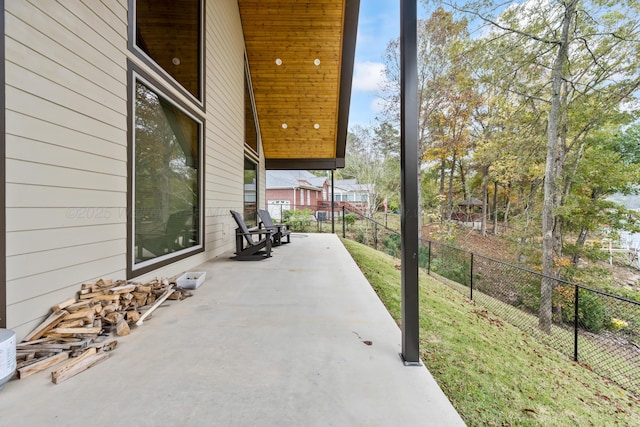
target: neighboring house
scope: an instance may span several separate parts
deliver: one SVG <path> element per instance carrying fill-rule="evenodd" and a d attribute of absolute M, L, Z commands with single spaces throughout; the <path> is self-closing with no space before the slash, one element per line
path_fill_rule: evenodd
<path fill-rule="evenodd" d="M 315 175 L 307 171 L 301 170 L 279 170 L 277 171 L 267 171 L 266 180 L 266 200 L 267 208 L 273 217 L 281 220 L 285 211 L 292 209 L 302 209 L 307 208 L 312 210 L 317 218 L 329 218 L 331 209 L 331 179 Z M 334 207 L 338 213 L 344 206 L 347 210 L 369 215 L 371 214 L 369 200 L 373 193 L 373 184 L 358 184 L 354 178 L 346 180 L 334 180 L 333 193 Z"/>
<path fill-rule="evenodd" d="M 360 184 L 354 179 L 348 179 L 346 180 L 338 180 L 334 181 L 334 199 L 336 202 L 340 202 L 349 208 L 363 213 L 370 214 L 370 200 L 374 195 L 374 189 L 373 184 Z"/>
<path fill-rule="evenodd" d="M 15 330 L 19 339 L 41 322 L 52 306 L 75 295 L 83 282 L 104 278 L 144 280 L 158 276 L 173 276 L 234 249 L 234 223 L 228 210 L 243 211 L 247 221 L 255 221 L 255 208 L 265 205 L 266 169 L 330 169 L 343 168 L 359 0 L 134 0 L 82 1 L 0 0 L 2 7 L 2 117 L 0 129 L 0 237 L 0 326 Z M 310 182 L 294 203 L 313 203 L 315 184 Z"/>
<path fill-rule="evenodd" d="M 322 185 L 327 178 L 318 177 L 307 171 L 303 170 L 271 170 L 266 172 L 266 192 L 265 196 L 267 208 L 274 219 L 281 221 L 284 216 L 284 211 L 308 208 L 315 212 L 322 199 Z"/>

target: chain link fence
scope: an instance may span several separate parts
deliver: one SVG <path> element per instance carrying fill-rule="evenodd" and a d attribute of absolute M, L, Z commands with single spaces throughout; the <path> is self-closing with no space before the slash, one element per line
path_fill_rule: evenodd
<path fill-rule="evenodd" d="M 440 276 L 448 284 L 525 332 L 634 393 L 640 393 L 640 303 L 573 283 L 546 276 L 534 271 L 434 241 L 424 241 L 421 250 L 421 264 L 430 274 Z M 546 333 L 540 325 L 540 304 L 543 281 L 548 281 L 552 289 L 552 321 L 550 329 Z"/>
<path fill-rule="evenodd" d="M 423 240 L 419 249 L 419 265 L 430 274 L 438 277 L 445 283 L 533 337 L 634 393 L 640 394 L 640 303 L 556 278 L 545 276 L 538 272 L 481 255 L 439 242 Z M 305 232 L 334 232 L 400 258 L 401 243 L 400 232 L 387 225 L 388 216 L 374 220 L 344 206 L 336 206 L 332 214 L 330 206 L 293 206 L 290 212 L 283 212 L 282 218 L 294 226 L 294 230 Z M 552 287 L 552 322 L 546 333 L 541 327 L 539 313 L 543 279 Z"/>

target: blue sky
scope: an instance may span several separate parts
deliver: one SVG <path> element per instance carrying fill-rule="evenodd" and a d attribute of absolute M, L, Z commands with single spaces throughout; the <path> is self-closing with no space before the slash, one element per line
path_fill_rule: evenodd
<path fill-rule="evenodd" d="M 380 83 L 383 78 L 383 55 L 389 41 L 399 37 L 400 19 L 400 0 L 391 1 L 387 0 L 360 0 L 360 11 L 356 47 L 354 73 L 349 120 L 349 129 L 358 124 L 367 126 L 374 123 L 374 119 L 379 112 L 379 105 L 376 94 Z M 422 15 L 419 4 L 419 14 Z"/>
<path fill-rule="evenodd" d="M 399 1 L 371 0 L 360 0 L 360 11 L 357 36 L 352 92 L 349 119 L 349 129 L 356 124 L 367 125 L 372 124 L 379 111 L 376 107 L 378 87 L 383 78 L 382 74 L 384 67 L 382 60 L 383 54 L 389 41 L 399 36 Z"/>

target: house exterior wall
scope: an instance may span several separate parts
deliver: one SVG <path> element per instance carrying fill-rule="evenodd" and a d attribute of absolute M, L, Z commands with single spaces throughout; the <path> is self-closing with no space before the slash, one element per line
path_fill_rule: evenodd
<path fill-rule="evenodd" d="M 52 305 L 75 295 L 81 283 L 100 278 L 124 279 L 126 275 L 127 241 L 127 58 L 152 75 L 156 75 L 127 49 L 127 0 L 103 2 L 53 2 L 20 0 L 5 2 L 6 114 L 6 290 L 7 327 L 15 330 L 20 339 L 43 319 Z M 205 58 L 206 76 L 205 157 L 204 252 L 156 270 L 141 278 L 178 274 L 233 248 L 233 229 L 229 209 L 241 209 L 243 204 L 244 120 L 244 43 L 237 2 L 233 0 L 206 1 Z M 259 188 L 264 195 L 264 160 L 262 155 L 259 167 Z"/>
<path fill-rule="evenodd" d="M 312 192 L 311 197 L 311 204 L 314 205 L 318 205 L 318 201 L 319 203 L 322 199 L 322 191 L 320 191 L 316 190 Z"/>
<path fill-rule="evenodd" d="M 301 189 L 299 188 L 295 190 L 295 198 L 293 189 L 266 189 L 266 205 L 268 205 L 270 201 L 289 201 L 292 207 L 294 206 L 301 208 L 308 206 L 315 207 L 322 199 L 322 191 L 304 188 L 304 200 L 301 200 Z"/>
<path fill-rule="evenodd" d="M 293 189 L 266 189 L 266 201 L 265 205 L 269 206 L 268 205 L 270 201 L 289 201 L 292 206 L 294 204 Z"/>

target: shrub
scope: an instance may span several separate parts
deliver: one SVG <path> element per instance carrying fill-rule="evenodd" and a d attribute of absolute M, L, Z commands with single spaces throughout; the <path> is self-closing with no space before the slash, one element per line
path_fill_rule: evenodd
<path fill-rule="evenodd" d="M 300 210 L 290 210 L 284 212 L 284 222 L 288 224 L 292 231 L 305 231 L 310 226 L 313 215 L 311 209 L 304 209 Z"/>
<path fill-rule="evenodd" d="M 610 328 L 615 331 L 628 328 L 629 327 L 629 323 L 624 320 L 615 318 L 611 318 Z"/>
<path fill-rule="evenodd" d="M 419 249 L 419 267 L 422 268 L 426 269 L 428 267 L 429 255 L 430 257 L 429 250 L 429 246 L 420 246 Z"/>
<path fill-rule="evenodd" d="M 579 293 L 578 316 L 579 322 L 589 331 L 597 333 L 605 327 L 610 324 L 610 320 L 607 314 L 606 308 L 600 296 L 594 292 L 586 291 L 581 289 Z"/>
<path fill-rule="evenodd" d="M 594 292 L 580 288 L 579 292 L 578 315 L 578 323 L 583 326 L 586 330 L 596 333 L 600 332 L 605 327 L 613 326 L 611 318 L 608 314 L 604 303 L 601 296 Z M 563 321 L 573 323 L 575 315 L 575 301 L 568 294 L 562 305 L 562 315 Z M 569 292 L 573 293 L 573 289 Z"/>
<path fill-rule="evenodd" d="M 348 213 L 344 215 L 344 221 L 347 226 L 351 226 L 351 225 L 355 224 L 355 223 L 357 219 L 357 215 L 354 213 Z"/>
<path fill-rule="evenodd" d="M 385 252 L 390 255 L 396 257 L 400 257 L 401 247 L 401 238 L 400 234 L 391 234 L 383 240 L 383 244 L 385 248 Z"/>
<path fill-rule="evenodd" d="M 469 269 L 470 271 L 469 259 L 467 253 L 459 249 L 444 246 L 442 246 L 432 254 L 431 267 L 432 271 L 446 278 L 467 286 L 469 285 Z"/>

